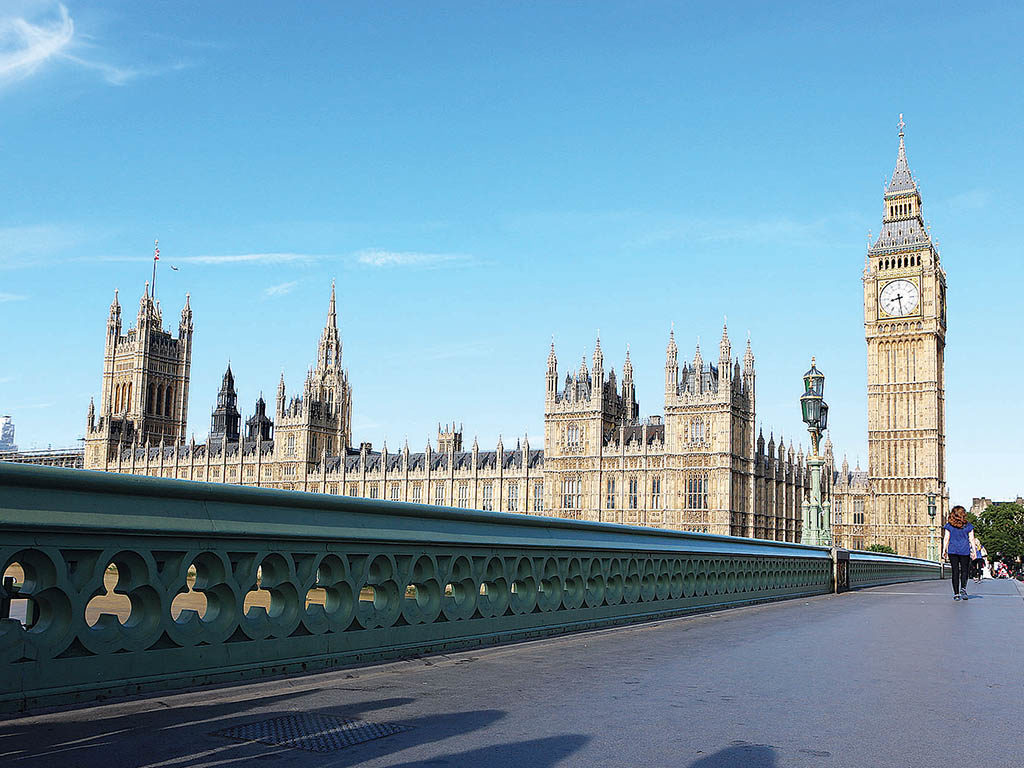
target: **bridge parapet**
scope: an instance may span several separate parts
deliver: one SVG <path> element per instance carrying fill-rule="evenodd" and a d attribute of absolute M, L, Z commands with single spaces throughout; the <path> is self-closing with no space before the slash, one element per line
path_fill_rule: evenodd
<path fill-rule="evenodd" d="M 29 600 L 28 621 L 0 618 L 0 711 L 268 674 L 285 673 L 533 637 L 781 599 L 829 593 L 834 589 L 833 557 L 829 549 L 776 542 L 343 497 L 0 463 L 0 565 L 23 572 L 19 585 L 0 597 Z M 938 577 L 937 564 L 870 553 L 851 553 L 851 587 Z"/>

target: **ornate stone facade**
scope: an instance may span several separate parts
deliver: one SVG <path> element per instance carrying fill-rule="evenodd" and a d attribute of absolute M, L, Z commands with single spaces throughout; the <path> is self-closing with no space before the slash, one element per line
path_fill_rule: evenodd
<path fill-rule="evenodd" d="M 801 507 L 810 480 L 803 454 L 755 431 L 755 370 L 749 338 L 742 360 L 735 358 L 724 326 L 716 362 L 705 362 L 698 344 L 693 360 L 680 362 L 673 329 L 666 353 L 664 415 L 641 418 L 627 348 L 620 381 L 612 368 L 607 373 L 599 339 L 589 366 L 586 358 L 560 382 L 554 343 L 547 358 L 544 449 L 531 448 L 526 437 L 507 450 L 500 441 L 495 451 L 463 450 L 461 428 L 439 426 L 436 451 L 428 442 L 423 452 L 376 450 L 368 443 L 352 444 L 350 386 L 344 370 L 333 286 L 327 321 L 301 396 L 286 398 L 283 374 L 272 420 L 261 397 L 243 432 L 230 366 L 223 378 L 206 445 L 184 441 L 193 318 L 187 296 L 177 339 L 162 329 L 159 304 L 144 292 L 136 327 L 123 334 L 116 294 L 108 322 L 100 416 L 90 403 L 85 455 L 86 468 L 209 481 L 672 528 L 790 541 L 800 539 Z M 902 554 L 926 557 L 929 526 L 927 496 L 935 493 L 942 525 L 947 507 L 944 413 L 945 274 L 922 217 L 920 190 L 909 171 L 901 123 L 897 164 L 885 192 L 882 232 L 869 250 L 863 275 L 865 326 L 868 353 L 869 469 L 836 468 L 830 440 L 824 446 L 823 497 L 832 498 L 834 540 L 840 546 L 858 548 L 885 542 Z"/>
<path fill-rule="evenodd" d="M 763 435 L 755 441 L 755 378 L 753 354 L 748 340 L 742 366 L 732 355 L 727 329 L 723 326 L 717 363 L 705 362 L 698 343 L 693 361 L 680 363 L 673 328 L 666 350 L 664 415 L 640 420 L 628 348 L 623 362 L 621 388 L 612 369 L 607 375 L 599 339 L 588 370 L 585 356 L 576 372 L 567 374 L 561 390 L 554 344 L 549 354 L 546 381 L 544 466 L 547 509 L 563 517 L 664 527 L 790 541 L 799 540 L 800 508 L 808 481 L 802 455 L 770 438 L 766 451 Z"/>
<path fill-rule="evenodd" d="M 423 451 L 375 449 L 367 442 L 355 447 L 351 439 L 351 389 L 344 368 L 333 286 L 316 362 L 307 375 L 302 395 L 287 399 L 283 375 L 277 391 L 275 419 L 268 418 L 262 397 L 242 432 L 234 376 L 229 365 L 218 392 L 207 443 L 185 442 L 185 407 L 177 398 L 187 391 L 193 320 L 187 298 L 177 338 L 161 328 L 159 304 L 149 296 L 148 285 L 140 306 L 138 326 L 122 335 L 116 296 L 108 323 L 100 415 L 90 403 L 84 466 L 91 469 L 501 511 L 560 516 L 795 541 L 800 533 L 799 511 L 808 479 L 802 455 L 772 439 L 754 438 L 754 358 L 748 341 L 742 364 L 731 356 L 731 344 L 724 326 L 717 364 L 704 362 L 698 346 L 694 361 L 679 363 L 673 331 L 667 352 L 665 415 L 640 419 L 628 349 L 620 388 L 613 369 L 606 374 L 599 340 L 589 370 L 585 360 L 559 391 L 557 363 L 553 343 L 548 360 L 544 450 L 531 448 L 525 436 L 510 450 L 500 440 L 495 450 L 463 449 L 462 427 L 439 426 L 436 450 L 428 443 Z"/>
<path fill-rule="evenodd" d="M 96 419 L 94 402 L 90 401 L 85 440 L 85 465 L 91 468 L 107 468 L 112 450 L 119 445 L 139 443 L 179 445 L 185 442 L 193 330 L 192 315 L 188 294 L 182 309 L 177 339 L 163 329 L 161 306 L 150 294 L 148 281 L 138 309 L 136 326 L 122 333 L 121 309 L 116 291 L 109 311 L 106 331 L 100 417 Z"/>
<path fill-rule="evenodd" d="M 868 440 L 869 450 L 867 478 L 843 472 L 836 475 L 836 502 L 843 514 L 834 511 L 835 540 L 845 547 L 876 543 L 888 544 L 901 554 L 926 558 L 931 521 L 927 512 L 927 496 L 934 493 L 939 511 L 933 524 L 941 529 L 948 504 L 945 458 L 944 355 L 946 327 L 946 275 L 940 264 L 938 248 L 932 240 L 923 218 L 921 194 L 908 166 L 901 115 L 897 163 L 884 193 L 882 230 L 867 254 L 863 276 L 865 331 L 867 344 Z"/>

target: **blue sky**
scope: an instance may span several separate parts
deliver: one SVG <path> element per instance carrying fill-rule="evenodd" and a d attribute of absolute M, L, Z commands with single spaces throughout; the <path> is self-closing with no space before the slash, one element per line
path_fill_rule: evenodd
<path fill-rule="evenodd" d="M 880 226 L 882 187 L 896 160 L 898 113 L 906 114 L 908 154 L 950 282 L 947 382 L 949 480 L 954 501 L 1021 494 L 1020 301 L 1024 256 L 1017 227 L 1022 206 L 1021 6 L 993 2 L 977 10 L 935 3 L 925 12 L 901 4 L 461 3 L 86 3 L 4 0 L 0 15 L 0 412 L 13 414 L 22 448 L 69 444 L 82 435 L 89 396 L 99 392 L 105 315 L 115 286 L 130 318 L 150 272 L 153 239 L 162 245 L 159 296 L 172 323 L 188 290 L 196 316 L 189 428 L 203 439 L 221 373 L 230 357 L 246 415 L 260 391 L 272 396 L 281 370 L 294 393 L 314 357 L 332 279 L 337 279 L 344 354 L 354 388 L 354 439 L 422 448 L 440 421 L 457 419 L 487 447 L 526 434 L 541 443 L 545 360 L 554 333 L 562 372 L 590 353 L 599 328 L 607 364 L 619 369 L 628 342 L 643 414 L 662 412 L 664 351 L 671 322 L 687 355 L 700 337 L 706 357 L 715 357 L 724 314 L 738 352 L 749 329 L 757 358 L 759 422 L 806 445 L 798 408 L 800 377 L 813 353 L 826 373 L 835 445 L 853 464 L 866 456 L 866 406 L 861 274 L 869 230 Z"/>

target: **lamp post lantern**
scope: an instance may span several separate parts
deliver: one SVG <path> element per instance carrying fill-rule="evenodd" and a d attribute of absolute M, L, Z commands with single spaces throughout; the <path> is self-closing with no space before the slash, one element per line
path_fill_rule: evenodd
<path fill-rule="evenodd" d="M 813 356 L 810 369 L 804 375 L 804 392 L 800 398 L 802 419 L 807 425 L 811 439 L 811 453 L 807 463 L 811 473 L 810 498 L 803 501 L 802 508 L 802 526 L 801 543 L 824 546 L 831 546 L 831 523 L 830 516 L 831 506 L 828 501 L 823 502 L 821 488 L 821 471 L 825 460 L 819 453 L 820 438 L 828 424 L 828 406 L 823 399 L 825 375 L 817 369 Z"/>
<path fill-rule="evenodd" d="M 935 534 L 936 500 L 935 495 L 930 493 L 927 498 L 927 503 L 929 519 L 929 526 L 928 559 L 934 561 L 939 560 L 938 556 L 935 538 Z"/>

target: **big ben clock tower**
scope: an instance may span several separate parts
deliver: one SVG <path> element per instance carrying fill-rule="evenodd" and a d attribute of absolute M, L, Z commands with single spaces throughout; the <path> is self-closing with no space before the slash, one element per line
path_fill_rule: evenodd
<path fill-rule="evenodd" d="M 871 497 L 871 529 L 876 543 L 889 543 L 900 554 L 925 558 L 929 536 L 928 495 L 934 494 L 942 516 L 946 507 L 944 380 L 944 354 L 946 323 L 946 279 L 935 247 L 924 224 L 920 192 L 907 164 L 902 115 L 900 115 L 898 161 L 885 191 L 882 231 L 869 250 L 863 278 L 868 371 L 869 486 Z"/>

